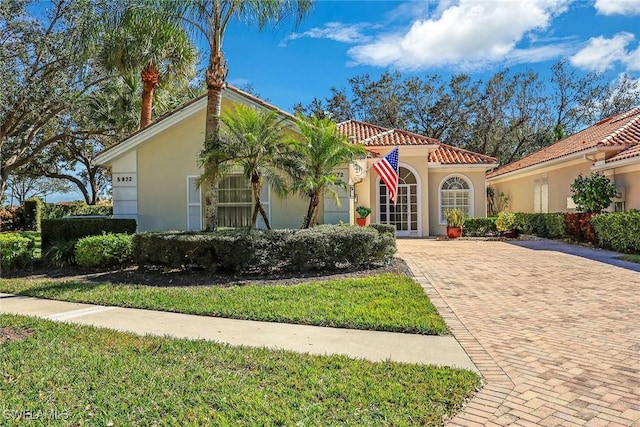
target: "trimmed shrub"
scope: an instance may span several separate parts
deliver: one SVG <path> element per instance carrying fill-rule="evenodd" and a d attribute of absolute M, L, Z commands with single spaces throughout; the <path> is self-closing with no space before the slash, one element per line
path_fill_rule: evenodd
<path fill-rule="evenodd" d="M 143 233 L 135 235 L 133 241 L 133 259 L 139 265 L 161 265 L 174 268 L 183 267 L 202 267 L 213 271 L 250 272 L 266 273 L 273 270 L 290 271 L 304 271 L 321 269 L 332 270 L 347 265 L 360 265 L 384 261 L 393 256 L 396 250 L 394 234 L 386 232 L 380 233 L 373 227 L 366 227 L 323 225 L 311 229 L 295 230 L 224 230 L 211 233 L 188 233 L 180 232 L 158 233 Z"/>
<path fill-rule="evenodd" d="M 113 213 L 113 209 L 112 205 L 103 204 L 97 205 L 88 205 L 83 202 L 76 202 L 72 203 L 44 204 L 42 212 L 42 219 L 61 219 L 67 216 L 76 215 L 96 215 L 111 216 Z"/>
<path fill-rule="evenodd" d="M 562 238 L 565 234 L 565 229 L 563 223 L 563 213 L 516 213 L 516 226 L 522 233 L 534 235 L 547 238 Z"/>
<path fill-rule="evenodd" d="M 591 222 L 592 217 L 596 214 L 590 213 L 565 213 L 563 219 L 564 231 L 567 236 L 577 241 L 582 242 L 596 243 L 596 232 Z"/>
<path fill-rule="evenodd" d="M 23 226 L 25 230 L 34 231 L 41 231 L 41 222 L 43 207 L 44 203 L 40 199 L 36 198 L 32 198 L 25 201 L 24 202 L 22 213 L 23 217 Z"/>
<path fill-rule="evenodd" d="M 53 241 L 62 239 L 76 241 L 81 238 L 93 235 L 100 235 L 104 233 L 117 233 L 133 234 L 136 230 L 136 221 L 132 219 L 96 218 L 88 218 L 84 219 L 52 219 L 42 220 L 41 229 L 42 247 L 44 252 L 49 248 Z"/>
<path fill-rule="evenodd" d="M 465 224 L 463 228 L 463 236 L 474 237 L 481 237 L 485 236 L 496 235 L 498 232 L 495 225 L 496 221 L 496 217 L 472 217 L 466 219 Z"/>
<path fill-rule="evenodd" d="M 22 208 L 20 207 L 15 207 L 11 208 L 0 208 L 0 232 L 15 231 L 19 231 L 22 227 L 22 214 L 21 216 Z"/>
<path fill-rule="evenodd" d="M 597 214 L 591 218 L 591 223 L 594 227 L 598 243 L 600 246 L 624 253 L 640 253 L 640 211 L 635 210 L 626 212 Z"/>
<path fill-rule="evenodd" d="M 78 265 L 86 267 L 101 267 L 120 266 L 131 262 L 132 246 L 133 235 L 125 234 L 111 234 L 106 234 L 86 237 L 79 239 L 75 246 L 75 251 L 76 261 Z"/>
<path fill-rule="evenodd" d="M 382 233 L 390 234 L 394 236 L 395 236 L 396 230 L 396 229 L 395 225 L 385 224 L 373 223 L 369 223 L 368 227 L 375 229 L 377 232 Z"/>
<path fill-rule="evenodd" d="M 34 241 L 31 239 L 10 233 L 0 234 L 0 266 L 3 272 L 6 271 L 10 271 L 27 266 L 32 261 L 33 257 Z"/>

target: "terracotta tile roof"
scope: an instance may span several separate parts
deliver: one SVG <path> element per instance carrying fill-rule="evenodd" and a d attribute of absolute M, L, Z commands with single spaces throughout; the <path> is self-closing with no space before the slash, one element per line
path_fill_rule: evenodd
<path fill-rule="evenodd" d="M 599 122 L 594 125 L 538 151 L 489 173 L 486 178 L 491 178 L 560 158 L 590 149 L 602 147 L 619 147 L 621 151 L 626 148 L 640 143 L 640 106 L 626 112 L 611 116 Z"/>
<path fill-rule="evenodd" d="M 355 120 L 348 120 L 337 125 L 339 130 L 344 134 L 350 137 L 353 143 L 361 143 L 371 152 L 371 147 L 392 146 L 422 146 L 426 145 L 437 146 L 436 150 L 429 155 L 428 162 L 438 162 L 442 164 L 495 164 L 497 160 L 494 158 L 454 147 L 440 143 L 437 139 L 427 137 L 407 131 L 395 129 L 390 129 Z"/>
<path fill-rule="evenodd" d="M 394 146 L 417 145 L 438 145 L 438 140 L 406 131 L 395 129 L 390 129 L 354 120 L 348 120 L 337 125 L 338 129 L 344 134 L 352 138 L 352 142 L 360 143 L 368 147 L 375 146 Z"/>
<path fill-rule="evenodd" d="M 428 161 L 431 162 L 438 162 L 442 164 L 496 164 L 497 160 L 496 158 L 473 152 L 444 144 L 439 144 L 439 147 L 434 152 L 430 153 Z"/>
<path fill-rule="evenodd" d="M 609 163 L 613 162 L 627 159 L 640 156 L 640 143 L 623 150 L 611 158 L 607 159 L 605 163 Z"/>

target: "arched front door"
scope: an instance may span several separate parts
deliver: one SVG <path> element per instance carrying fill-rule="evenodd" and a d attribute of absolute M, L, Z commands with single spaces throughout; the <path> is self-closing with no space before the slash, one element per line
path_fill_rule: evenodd
<path fill-rule="evenodd" d="M 378 179 L 378 210 L 378 223 L 394 225 L 397 231 L 397 236 L 420 236 L 420 221 L 421 215 L 419 211 L 419 184 L 415 174 L 407 168 L 401 166 L 399 169 L 399 176 L 397 198 L 397 204 L 394 206 L 393 202 L 389 200 L 386 184 Z"/>

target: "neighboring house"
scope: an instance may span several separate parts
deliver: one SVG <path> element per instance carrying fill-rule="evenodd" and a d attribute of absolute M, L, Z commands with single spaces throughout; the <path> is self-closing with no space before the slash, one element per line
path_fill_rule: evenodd
<path fill-rule="evenodd" d="M 497 166 L 496 159 L 442 144 L 436 140 L 401 130 L 388 129 L 356 121 L 347 121 L 337 126 L 354 143 L 362 143 L 370 153 L 370 157 L 359 162 L 361 167 L 346 165 L 338 171 L 349 184 L 349 191 L 339 191 L 340 204 L 327 197 L 322 202 L 319 223 L 355 223 L 355 206 L 364 205 L 372 208 L 372 221 L 396 225 L 399 236 L 424 236 L 445 234 L 444 210 L 458 207 L 470 216 L 486 216 L 485 189 L 485 172 Z M 204 201 L 196 180 L 202 174 L 197 159 L 203 146 L 205 127 L 206 95 L 187 103 L 99 154 L 94 162 L 111 170 L 113 189 L 114 217 L 137 219 L 139 231 L 182 230 L 200 230 L 203 226 Z M 246 226 L 251 216 L 252 194 L 249 185 L 240 174 L 230 173 L 222 179 L 219 189 L 219 226 Z M 297 228 L 301 226 L 308 201 L 297 196 L 282 199 L 270 193 L 266 185 L 261 196 L 273 228 Z M 396 146 L 399 150 L 400 175 L 397 206 L 388 200 L 386 189 L 370 166 Z M 223 109 L 232 108 L 233 103 L 243 103 L 253 107 L 276 110 L 287 118 L 293 130 L 295 117 L 247 93 L 230 86 L 223 93 Z"/>
<path fill-rule="evenodd" d="M 586 176 L 596 171 L 608 177 L 618 188 L 619 197 L 614 200 L 609 210 L 621 211 L 631 209 L 640 209 L 640 106 L 628 111 L 604 119 L 592 126 L 521 159 L 488 173 L 487 184 L 494 188 L 495 194 L 503 193 L 509 197 L 509 212 L 572 212 L 576 210 L 572 200 L 570 187 L 579 174 Z"/>

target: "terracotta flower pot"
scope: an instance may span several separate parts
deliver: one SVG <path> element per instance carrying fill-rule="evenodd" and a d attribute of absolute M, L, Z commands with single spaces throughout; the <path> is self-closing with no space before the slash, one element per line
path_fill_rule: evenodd
<path fill-rule="evenodd" d="M 447 226 L 447 237 L 451 239 L 453 239 L 461 237 L 462 233 L 462 227 L 451 227 Z"/>
<path fill-rule="evenodd" d="M 367 220 L 367 218 L 363 218 L 359 217 L 355 219 L 357 220 L 356 221 L 357 225 L 362 226 L 362 227 L 366 226 Z"/>

